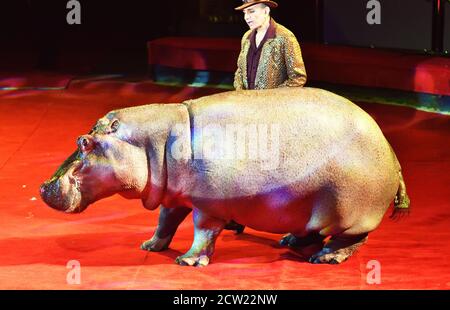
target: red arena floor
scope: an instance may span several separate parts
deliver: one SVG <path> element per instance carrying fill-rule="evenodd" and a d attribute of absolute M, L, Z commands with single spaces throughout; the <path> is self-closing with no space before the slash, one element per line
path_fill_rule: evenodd
<path fill-rule="evenodd" d="M 306 261 L 308 249 L 300 253 L 277 245 L 281 236 L 247 229 L 241 236 L 225 230 L 219 237 L 212 263 L 206 268 L 181 267 L 174 263 L 175 258 L 189 249 L 193 235 L 192 219 L 188 217 L 180 227 L 168 251 L 157 253 L 145 252 L 139 249 L 141 242 L 150 238 L 157 225 L 158 213 L 145 210 L 139 202 L 114 196 L 96 203 L 79 216 L 60 213 L 46 206 L 39 196 L 39 187 L 75 148 L 76 137 L 88 132 L 97 119 L 112 109 L 140 104 L 176 102 L 214 93 L 218 89 L 165 87 L 146 82 L 129 82 L 109 80 L 72 81 L 69 88 L 62 90 L 0 90 L 0 289 L 265 289 L 450 289 L 450 248 L 447 243 L 450 237 L 450 118 L 446 115 L 424 112 L 405 107 L 363 103 L 357 103 L 373 116 L 394 148 L 402 165 L 412 207 L 411 216 L 398 222 L 386 218 L 357 254 L 341 265 L 313 265 Z M 68 262 L 76 259 L 80 264 L 81 284 L 67 283 Z M 367 279 L 373 259 L 381 265 L 381 284 L 368 284 Z"/>

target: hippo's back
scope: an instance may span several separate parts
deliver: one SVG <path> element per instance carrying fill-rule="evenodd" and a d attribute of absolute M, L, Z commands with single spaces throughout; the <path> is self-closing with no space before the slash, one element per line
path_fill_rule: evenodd
<path fill-rule="evenodd" d="M 371 151 L 378 152 L 391 152 L 388 144 L 376 122 L 367 113 L 347 99 L 322 89 L 297 87 L 299 88 L 285 88 L 265 90 L 245 91 L 232 91 L 205 97 L 187 102 L 191 121 L 191 128 L 204 127 L 209 125 L 224 128 L 231 125 L 236 125 L 247 129 L 253 126 L 260 128 L 279 126 L 282 145 L 279 146 L 288 151 L 291 147 L 318 154 L 325 152 L 333 151 L 333 145 L 345 147 L 342 143 L 357 145 L 367 150 L 365 156 L 370 156 Z M 307 162 L 309 157 L 302 157 Z"/>
<path fill-rule="evenodd" d="M 367 113 L 347 99 L 325 90 L 313 88 L 295 87 L 297 88 L 284 88 L 264 90 L 244 91 L 232 91 L 204 97 L 186 102 L 188 106 L 192 119 L 204 118 L 208 121 L 216 120 L 220 123 L 234 121 L 241 122 L 251 122 L 268 123 L 292 121 L 293 123 L 303 122 L 302 127 L 308 130 L 309 123 L 314 123 L 310 130 L 314 130 L 323 126 L 329 128 L 334 126 L 344 128 L 365 124 L 378 129 L 377 125 Z"/>

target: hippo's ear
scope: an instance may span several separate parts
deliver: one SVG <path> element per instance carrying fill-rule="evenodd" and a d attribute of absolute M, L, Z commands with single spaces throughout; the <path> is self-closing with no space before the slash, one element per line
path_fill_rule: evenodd
<path fill-rule="evenodd" d="M 90 132 L 89 134 L 93 135 L 94 134 L 109 134 L 114 133 L 118 130 L 120 126 L 120 122 L 118 119 L 106 120 L 106 122 L 104 118 L 99 120 Z"/>
<path fill-rule="evenodd" d="M 118 129 L 120 125 L 120 124 L 119 120 L 115 119 L 111 122 L 110 128 L 110 132 L 113 133 L 115 133 Z"/>

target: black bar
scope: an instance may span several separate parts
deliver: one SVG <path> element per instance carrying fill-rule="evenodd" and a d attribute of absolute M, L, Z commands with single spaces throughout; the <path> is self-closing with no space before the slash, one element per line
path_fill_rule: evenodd
<path fill-rule="evenodd" d="M 103 309 L 110 305 L 117 309 L 135 309 L 137 305 L 141 305 L 147 309 L 159 309 L 155 306 L 164 306 L 166 310 L 176 306 L 188 306 L 189 302 L 198 309 L 202 308 L 206 309 L 218 306 L 237 306 L 260 305 L 271 306 L 279 309 L 279 306 L 289 306 L 289 309 L 304 309 L 297 306 L 310 306 L 320 309 L 341 305 L 346 307 L 366 305 L 370 308 L 384 306 L 391 308 L 403 305 L 413 307 L 428 307 L 432 305 L 448 305 L 450 301 L 450 291 L 257 291 L 183 291 L 178 291 L 15 291 L 3 292 L 2 303 L 8 305 L 14 305 L 15 308 L 28 307 L 38 308 L 42 304 L 56 308 L 64 308 L 89 309 L 93 307 L 93 303 L 100 303 Z M 264 305 L 258 296 L 277 296 L 275 302 L 268 303 L 266 298 Z M 202 307 L 199 303 L 200 299 L 204 301 Z"/>

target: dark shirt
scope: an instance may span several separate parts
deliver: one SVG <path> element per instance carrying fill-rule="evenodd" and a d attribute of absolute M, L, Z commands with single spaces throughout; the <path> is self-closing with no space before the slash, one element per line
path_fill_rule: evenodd
<path fill-rule="evenodd" d="M 248 85 L 248 89 L 255 89 L 255 81 L 258 67 L 261 55 L 262 48 L 268 39 L 274 39 L 276 34 L 275 29 L 275 24 L 271 18 L 270 24 L 263 39 L 258 47 L 256 47 L 256 30 L 253 30 L 249 38 L 250 42 L 251 42 L 249 51 L 247 57 L 247 71 Z"/>

